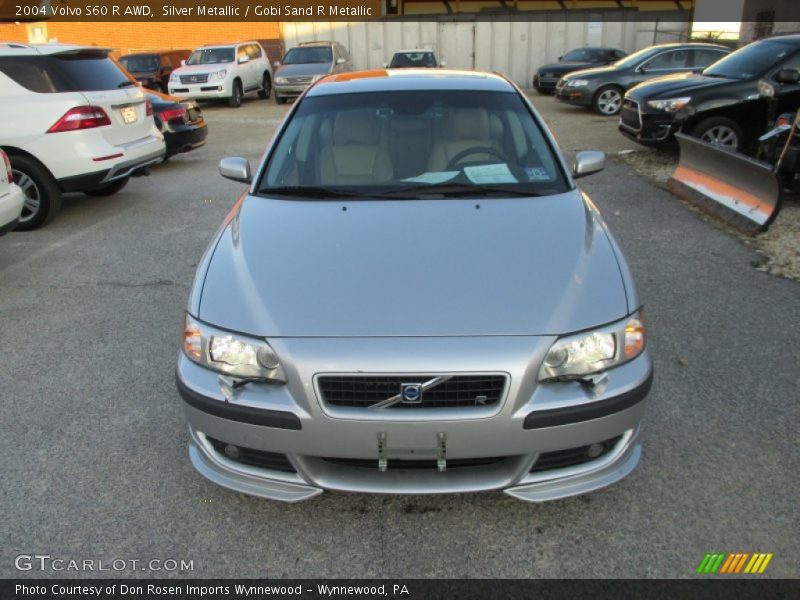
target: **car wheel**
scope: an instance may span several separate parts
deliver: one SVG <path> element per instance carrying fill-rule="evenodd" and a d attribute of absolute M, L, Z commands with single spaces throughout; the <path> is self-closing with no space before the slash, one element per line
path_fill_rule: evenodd
<path fill-rule="evenodd" d="M 258 94 L 261 99 L 268 99 L 271 94 L 271 79 L 269 73 L 264 73 L 262 83 L 262 90 L 259 91 Z"/>
<path fill-rule="evenodd" d="M 12 173 L 15 181 L 24 192 L 24 203 L 17 230 L 32 230 L 41 226 L 51 219 L 61 209 L 61 193 L 55 180 L 48 170 L 34 159 L 28 157 L 10 155 Z"/>
<path fill-rule="evenodd" d="M 233 88 L 231 97 L 227 100 L 230 107 L 237 108 L 241 106 L 243 93 L 242 88 L 242 83 L 238 80 L 233 81 Z"/>
<path fill-rule="evenodd" d="M 275 99 L 276 103 L 279 104 L 285 104 L 287 101 L 286 97 L 281 97 L 276 94 Z"/>
<path fill-rule="evenodd" d="M 702 121 L 692 129 L 692 135 L 707 143 L 732 151 L 738 151 L 742 148 L 743 135 L 741 127 L 731 119 L 724 117 L 712 117 Z"/>
<path fill-rule="evenodd" d="M 623 98 L 623 92 L 619 87 L 613 86 L 607 86 L 600 89 L 595 95 L 593 102 L 593 107 L 596 113 L 606 116 L 611 116 L 618 115 L 621 109 Z"/>
<path fill-rule="evenodd" d="M 96 197 L 103 197 L 112 195 L 118 192 L 126 186 L 130 178 L 131 177 L 126 177 L 112 182 L 104 186 L 84 191 L 85 195 Z"/>

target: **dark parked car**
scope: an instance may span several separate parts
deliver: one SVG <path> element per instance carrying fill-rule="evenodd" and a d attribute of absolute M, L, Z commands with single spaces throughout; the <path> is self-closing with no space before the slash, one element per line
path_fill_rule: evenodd
<path fill-rule="evenodd" d="M 167 84 L 172 71 L 181 66 L 182 61 L 187 59 L 191 54 L 191 50 L 165 50 L 125 55 L 120 58 L 118 62 L 133 75 L 136 80 L 142 83 L 143 87 L 165 93 L 168 88 Z"/>
<path fill-rule="evenodd" d="M 167 149 L 166 158 L 182 152 L 187 152 L 205 144 L 208 131 L 202 112 L 194 100 L 184 100 L 156 92 L 149 92 L 148 96 L 153 109 L 153 115 L 156 125 L 163 134 Z"/>
<path fill-rule="evenodd" d="M 625 52 L 616 48 L 600 47 L 585 47 L 572 50 L 559 58 L 557 63 L 546 64 L 539 67 L 533 79 L 533 86 L 539 93 L 552 93 L 561 77 L 569 73 L 579 70 L 613 63 L 627 56 Z"/>
<path fill-rule="evenodd" d="M 664 75 L 692 71 L 698 72 L 720 59 L 731 51 L 727 48 L 721 45 L 698 43 L 686 43 L 684 44 L 666 44 L 644 48 L 608 66 L 576 71 L 563 77 L 556 86 L 556 98 L 561 101 L 582 106 L 591 107 L 599 114 L 610 116 L 619 114 L 625 91 L 637 84 L 649 79 Z"/>
<path fill-rule="evenodd" d="M 434 52 L 430 50 L 403 50 L 395 53 L 390 62 L 383 65 L 388 68 L 434 68 L 447 66 L 445 62 L 439 63 Z"/>
<path fill-rule="evenodd" d="M 759 96 L 759 79 L 776 80 L 783 69 L 800 69 L 800 34 L 770 38 L 752 43 L 736 51 L 698 74 L 682 74 L 657 78 L 634 87 L 625 96 L 619 128 L 622 133 L 645 145 L 658 145 L 672 142 L 675 131 L 681 130 L 705 141 L 737 150 L 746 149 L 765 129 L 767 118 L 767 101 Z M 779 113 L 796 107 L 800 98 L 800 84 L 785 85 L 780 98 Z"/>

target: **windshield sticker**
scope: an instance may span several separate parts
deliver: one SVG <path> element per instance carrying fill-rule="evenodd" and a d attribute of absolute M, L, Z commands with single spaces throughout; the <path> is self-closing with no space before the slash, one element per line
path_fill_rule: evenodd
<path fill-rule="evenodd" d="M 487 165 L 464 167 L 463 171 L 473 184 L 485 184 L 518 183 L 518 181 L 511 172 L 506 164 L 495 164 L 491 165 Z"/>
<path fill-rule="evenodd" d="M 545 168 L 541 167 L 529 167 L 524 169 L 529 181 L 550 181 L 551 178 Z"/>
<path fill-rule="evenodd" d="M 403 182 L 418 183 L 425 183 L 433 185 L 445 182 L 453 178 L 459 174 L 459 171 L 447 171 L 443 172 L 427 172 L 420 175 L 402 180 Z"/>

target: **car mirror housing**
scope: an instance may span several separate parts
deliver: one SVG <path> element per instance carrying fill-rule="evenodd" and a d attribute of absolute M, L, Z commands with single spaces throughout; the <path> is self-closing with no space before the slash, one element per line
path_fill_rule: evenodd
<path fill-rule="evenodd" d="M 336 64 L 343 64 L 346 62 L 345 59 L 340 57 L 336 59 Z"/>
<path fill-rule="evenodd" d="M 222 176 L 228 179 L 239 182 L 248 184 L 252 182 L 252 176 L 249 162 L 246 158 L 240 157 L 226 157 L 221 160 L 219 164 L 219 171 Z"/>
<path fill-rule="evenodd" d="M 238 58 L 238 62 L 239 64 L 243 64 L 248 62 L 250 61 L 250 57 L 247 55 L 246 55 Z"/>
<path fill-rule="evenodd" d="M 781 69 L 776 75 L 775 79 L 778 83 L 785 84 L 795 84 L 800 82 L 800 71 L 796 69 L 787 68 L 785 69 Z"/>
<path fill-rule="evenodd" d="M 603 170 L 605 166 L 606 156 L 604 152 L 591 150 L 577 152 L 573 165 L 573 178 L 580 178 Z"/>
<path fill-rule="evenodd" d="M 180 61 L 182 62 L 180 63 L 182 67 L 185 67 L 186 65 L 186 61 L 185 59 Z"/>

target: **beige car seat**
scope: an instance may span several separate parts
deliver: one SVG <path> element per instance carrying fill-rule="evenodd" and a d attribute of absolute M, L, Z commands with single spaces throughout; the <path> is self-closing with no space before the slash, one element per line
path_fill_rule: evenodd
<path fill-rule="evenodd" d="M 380 128 L 375 117 L 366 116 L 363 112 L 353 112 L 338 114 L 333 124 L 331 143 L 320 152 L 320 185 L 353 185 L 378 184 L 392 180 L 394 175 L 391 159 L 384 146 L 380 144 Z"/>

